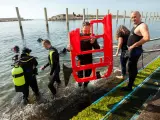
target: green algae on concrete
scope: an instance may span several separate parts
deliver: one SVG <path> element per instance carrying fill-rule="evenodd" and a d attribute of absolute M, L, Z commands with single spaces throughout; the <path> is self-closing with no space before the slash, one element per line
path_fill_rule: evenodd
<path fill-rule="evenodd" d="M 123 85 L 119 87 L 113 92 L 112 92 L 107 96 L 106 96 L 97 103 L 95 104 L 93 104 L 88 107 L 82 111 L 78 113 L 78 115 L 73 117 L 71 120 L 99 120 L 105 116 L 108 111 L 112 108 L 112 106 L 119 102 L 119 101 L 123 99 L 123 97 L 127 95 L 129 93 L 127 92 L 120 91 L 120 88 L 126 85 L 126 83 L 123 83 L 125 84 L 121 84 Z M 160 58 L 157 58 L 157 59 L 153 61 L 149 64 L 142 70 L 138 73 L 137 77 L 134 83 L 135 87 L 142 83 L 143 81 L 144 80 L 160 66 Z"/>

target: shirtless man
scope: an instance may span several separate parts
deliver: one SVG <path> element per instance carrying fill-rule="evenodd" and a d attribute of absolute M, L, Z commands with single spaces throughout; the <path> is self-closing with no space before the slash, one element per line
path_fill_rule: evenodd
<path fill-rule="evenodd" d="M 132 22 L 133 20 L 134 25 L 133 29 L 132 29 L 129 37 L 128 40 L 127 44 L 129 52 L 129 61 L 128 66 L 129 78 L 129 82 L 127 87 L 123 87 L 122 90 L 127 91 L 131 91 L 136 77 L 138 72 L 137 66 L 138 60 L 140 57 L 143 51 L 142 46 L 142 45 L 150 40 L 150 37 L 148 27 L 146 24 L 141 21 L 141 16 L 139 12 L 137 11 L 133 11 L 135 12 L 132 12 L 131 16 Z"/>

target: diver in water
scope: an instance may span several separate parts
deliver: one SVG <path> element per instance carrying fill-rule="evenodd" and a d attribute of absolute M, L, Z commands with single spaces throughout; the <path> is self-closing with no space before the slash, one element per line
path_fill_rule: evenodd
<path fill-rule="evenodd" d="M 19 58 L 20 50 L 19 46 L 15 46 L 10 50 L 16 54 L 13 58 L 12 56 L 12 59 L 15 63 Z"/>
<path fill-rule="evenodd" d="M 38 38 L 37 42 L 41 43 L 43 40 L 42 38 Z"/>
<path fill-rule="evenodd" d="M 92 48 L 96 49 L 100 49 L 100 47 L 96 39 L 94 38 L 86 40 L 82 40 L 80 44 L 81 48 L 81 52 L 82 51 L 92 50 Z M 88 54 L 80 55 L 78 57 L 79 62 L 80 60 L 80 65 L 83 65 L 92 64 L 93 60 L 92 59 L 92 53 Z M 84 36 L 90 36 L 91 34 L 91 27 L 89 22 L 83 22 L 82 29 L 82 33 L 79 35 Z M 85 74 L 83 76 L 83 70 L 78 72 L 78 76 L 79 78 L 88 77 L 91 75 L 92 71 L 91 69 L 87 69 L 89 70 L 84 70 Z M 82 83 L 78 83 L 79 87 L 83 86 L 82 85 L 83 83 L 84 88 L 87 87 L 87 86 L 89 82 L 86 82 Z M 69 52 L 72 48 L 70 45 L 68 48 Z"/>
<path fill-rule="evenodd" d="M 65 53 L 70 52 L 66 49 L 68 48 L 62 48 L 64 49 L 60 51 L 59 54 L 67 54 Z M 43 41 L 43 39 L 42 38 L 38 38 L 37 42 L 42 43 Z"/>
<path fill-rule="evenodd" d="M 57 94 L 56 93 L 56 90 L 54 86 L 54 84 L 55 80 L 58 84 L 59 85 L 61 83 L 59 73 L 60 73 L 60 69 L 59 56 L 58 50 L 52 46 L 49 40 L 43 40 L 42 43 L 43 47 L 48 50 L 49 50 L 49 53 L 48 58 L 49 62 L 40 69 L 43 70 L 47 67 L 50 66 L 51 68 L 50 75 L 49 79 L 50 79 L 48 86 L 53 95 Z"/>

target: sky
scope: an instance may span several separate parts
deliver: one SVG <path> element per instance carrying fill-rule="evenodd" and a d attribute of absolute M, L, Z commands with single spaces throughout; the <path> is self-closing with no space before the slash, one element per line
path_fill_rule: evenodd
<path fill-rule="evenodd" d="M 88 7 L 88 14 L 96 14 L 96 9 L 99 9 L 99 14 L 107 14 L 108 9 L 110 9 L 110 11 L 112 14 L 116 14 L 116 12 L 118 9 L 120 14 L 124 14 L 125 9 L 127 13 L 128 16 L 130 14 L 132 10 L 137 10 L 141 12 L 143 11 L 143 14 L 146 14 L 146 12 L 156 12 L 160 11 L 160 6 L 159 8 L 160 2 L 160 0 L 0 0 L 0 18 L 17 17 L 15 7 L 19 7 L 19 9 L 21 17 L 28 19 L 44 19 L 44 7 L 48 8 L 47 9 L 48 17 L 51 17 L 58 14 L 64 14 L 67 7 L 69 11 L 69 14 L 72 14 L 74 12 L 77 14 L 82 14 L 83 12 L 83 8 L 87 9 Z"/>

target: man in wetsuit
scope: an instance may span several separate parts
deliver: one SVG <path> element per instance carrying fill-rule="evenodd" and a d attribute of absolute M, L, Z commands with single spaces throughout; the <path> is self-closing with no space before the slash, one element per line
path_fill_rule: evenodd
<path fill-rule="evenodd" d="M 136 77 L 138 72 L 137 66 L 138 60 L 140 57 L 143 51 L 142 46 L 145 43 L 150 40 L 150 37 L 148 27 L 146 24 L 141 21 L 141 16 L 139 12 L 137 11 L 133 12 L 132 12 L 131 16 L 132 22 L 133 20 L 134 25 L 133 29 L 132 29 L 127 43 L 129 52 L 129 59 L 128 66 L 129 78 L 129 82 L 127 87 L 122 88 L 122 90 L 127 91 L 131 91 Z"/>
<path fill-rule="evenodd" d="M 23 92 L 24 96 L 23 101 L 24 104 L 27 104 L 28 100 L 29 92 L 29 86 L 30 86 L 35 94 L 37 99 L 39 98 L 39 91 L 37 83 L 36 75 L 38 74 L 37 72 L 37 68 L 36 68 L 38 64 L 38 63 L 35 57 L 31 56 L 30 57 L 31 50 L 28 48 L 24 48 L 22 51 L 22 53 L 19 60 L 19 64 L 22 68 L 24 72 L 25 82 L 26 82 L 24 91 Z"/>
<path fill-rule="evenodd" d="M 86 40 L 82 40 L 80 44 L 81 50 L 82 51 L 92 50 L 92 48 L 96 49 L 100 49 L 100 47 L 96 39 L 94 38 L 92 39 Z M 78 56 L 78 60 L 79 60 L 81 65 L 92 64 L 92 54 L 83 54 L 85 55 L 80 55 Z M 82 26 L 82 33 L 79 35 L 84 36 L 90 36 L 90 29 L 91 31 L 90 23 L 88 22 L 84 22 Z M 91 75 L 92 71 L 91 69 L 87 69 L 89 70 L 84 70 L 84 75 L 85 77 L 89 77 Z M 83 83 L 78 83 L 79 87 L 83 86 L 81 85 L 83 84 L 84 88 L 87 87 L 87 86 L 89 82 L 84 82 L 84 85 Z M 83 71 L 79 71 L 78 73 L 78 77 L 81 78 L 83 78 Z M 67 49 L 70 50 L 71 50 L 71 46 Z"/>
<path fill-rule="evenodd" d="M 59 85 L 61 83 L 59 74 L 60 72 L 59 56 L 59 54 L 56 48 L 52 46 L 49 40 L 43 40 L 42 43 L 43 47 L 48 50 L 49 50 L 49 53 L 48 58 L 49 62 L 41 68 L 43 70 L 50 65 L 51 69 L 50 74 L 50 78 L 49 76 L 50 81 L 48 85 L 49 88 L 53 95 L 57 94 L 56 93 L 56 90 L 54 86 L 54 84 L 55 80 L 58 84 Z"/>

